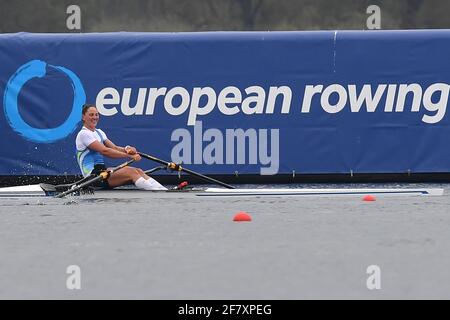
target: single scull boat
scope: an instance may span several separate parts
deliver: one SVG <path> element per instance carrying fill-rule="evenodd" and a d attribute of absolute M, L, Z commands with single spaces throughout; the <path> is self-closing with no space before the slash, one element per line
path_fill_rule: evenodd
<path fill-rule="evenodd" d="M 135 189 L 130 189 L 96 190 L 95 194 L 97 198 L 103 195 L 110 197 L 120 197 L 126 193 L 127 197 L 133 194 L 139 195 L 139 197 L 152 197 L 166 195 L 169 197 L 176 195 L 203 197 L 259 197 L 263 196 L 278 197 L 305 196 L 338 196 L 365 195 L 369 194 L 376 195 L 406 195 L 410 196 L 414 195 L 418 195 L 422 196 L 426 195 L 439 196 L 443 195 L 444 190 L 439 188 L 342 188 L 263 188 L 254 188 L 249 189 L 241 188 L 229 189 L 223 188 L 193 188 L 182 190 L 154 191 L 143 191 Z M 37 197 L 54 196 L 59 193 L 52 185 L 44 184 L 36 184 L 31 185 L 0 188 L 0 197 Z M 82 196 L 84 192 L 73 193 Z"/>

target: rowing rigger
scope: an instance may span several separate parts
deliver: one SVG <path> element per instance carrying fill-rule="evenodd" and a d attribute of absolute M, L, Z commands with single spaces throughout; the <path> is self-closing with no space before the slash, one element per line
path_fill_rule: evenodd
<path fill-rule="evenodd" d="M 413 196 L 443 196 L 444 189 L 434 188 L 397 188 L 393 189 L 387 188 L 382 189 L 370 188 L 362 188 L 358 189 L 350 188 L 333 189 L 329 188 L 297 188 L 293 189 L 287 188 L 241 189 L 237 188 L 233 189 L 219 188 L 192 188 L 187 190 L 147 191 L 143 191 L 135 189 L 125 189 L 101 190 L 95 191 L 95 197 L 101 197 L 114 198 L 127 197 L 131 196 L 148 198 L 155 197 L 173 197 L 177 196 L 190 197 L 264 197 L 283 197 L 306 196 L 350 196 L 365 195 L 369 194 L 376 195 Z M 56 195 L 55 188 L 51 188 L 51 185 L 43 184 L 37 184 L 33 185 L 0 188 L 0 197 L 47 197 Z"/>

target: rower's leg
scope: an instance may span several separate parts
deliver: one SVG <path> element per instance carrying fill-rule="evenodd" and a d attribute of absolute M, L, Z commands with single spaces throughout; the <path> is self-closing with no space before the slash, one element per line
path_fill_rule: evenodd
<path fill-rule="evenodd" d="M 147 190 L 167 190 L 167 188 L 162 185 L 157 181 L 153 178 L 148 175 L 143 171 L 140 169 L 139 168 L 141 174 L 142 172 L 142 178 L 146 180 L 144 181 L 145 185 L 141 183 L 139 187 L 138 184 L 139 180 L 135 183 L 139 188 Z"/>
<path fill-rule="evenodd" d="M 154 179 L 145 174 L 143 170 L 139 168 L 130 167 L 126 167 L 113 173 L 108 179 L 108 183 L 111 188 L 127 184 L 134 183 L 139 189 L 150 190 L 168 190 Z"/>
<path fill-rule="evenodd" d="M 128 184 L 135 183 L 138 179 L 142 177 L 142 175 L 137 168 L 129 167 L 125 167 L 111 174 L 107 181 L 108 181 L 109 186 L 112 188 Z"/>

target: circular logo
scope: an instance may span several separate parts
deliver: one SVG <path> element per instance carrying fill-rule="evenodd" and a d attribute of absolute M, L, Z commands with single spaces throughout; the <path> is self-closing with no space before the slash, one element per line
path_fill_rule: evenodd
<path fill-rule="evenodd" d="M 4 97 L 4 110 L 7 120 L 12 128 L 26 139 L 34 142 L 45 143 L 51 143 L 63 139 L 75 130 L 80 119 L 82 106 L 86 100 L 86 94 L 79 78 L 70 70 L 64 67 L 51 65 L 39 60 L 32 60 L 21 66 L 10 78 L 6 86 Z M 45 76 L 47 67 L 53 68 L 65 74 L 71 80 L 74 97 L 72 107 L 72 111 L 64 123 L 57 127 L 48 129 L 35 128 L 31 126 L 23 120 L 19 112 L 18 105 L 18 97 L 21 90 L 25 83 L 34 78 L 41 78 Z"/>

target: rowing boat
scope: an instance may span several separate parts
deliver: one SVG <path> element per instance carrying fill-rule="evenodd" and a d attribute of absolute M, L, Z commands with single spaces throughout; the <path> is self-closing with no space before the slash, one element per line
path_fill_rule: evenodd
<path fill-rule="evenodd" d="M 99 190 L 95 191 L 96 198 L 104 196 L 109 197 L 119 197 L 124 194 L 145 197 L 166 196 L 171 197 L 175 195 L 202 197 L 264 197 L 262 196 L 275 197 L 310 196 L 341 196 L 370 195 L 423 196 L 429 195 L 434 196 L 441 196 L 445 193 L 443 189 L 435 188 L 344 188 L 337 189 L 333 188 L 250 188 L 239 188 L 231 189 L 206 187 L 208 188 L 192 188 L 184 190 L 150 191 L 143 191 L 135 189 L 125 189 L 121 188 L 112 190 Z M 0 188 L 0 197 L 35 197 L 56 196 L 55 190 L 49 190 L 48 185 L 42 184 L 31 185 Z M 77 195 L 83 195 L 83 193 L 77 193 Z"/>
<path fill-rule="evenodd" d="M 226 183 L 204 175 L 183 167 L 181 165 L 166 161 L 144 153 L 139 152 L 140 156 L 147 159 L 162 165 L 158 167 L 145 171 L 147 175 L 163 168 L 167 168 L 174 171 L 187 173 L 201 179 L 220 186 L 224 188 L 184 188 L 185 182 L 170 190 L 158 191 L 145 191 L 134 189 L 129 189 L 120 187 L 112 190 L 100 190 L 96 191 L 96 197 L 103 197 L 110 198 L 123 197 L 125 192 L 127 197 L 131 194 L 136 197 L 172 197 L 176 196 L 215 197 L 281 197 L 304 196 L 330 196 L 381 195 L 393 195 L 422 196 L 426 195 L 439 196 L 443 195 L 445 189 L 431 188 L 356 188 L 343 188 L 339 189 L 331 188 L 236 188 Z M 92 194 L 94 190 L 92 186 L 98 181 L 107 179 L 110 175 L 136 161 L 132 159 L 115 167 L 104 171 L 97 175 L 90 175 L 72 184 L 60 185 L 38 184 L 23 186 L 5 187 L 0 189 L 0 197 L 54 197 L 61 198 L 67 195 L 77 195 Z"/>

